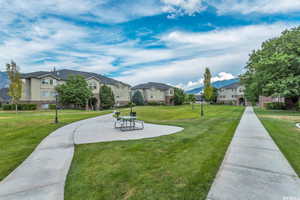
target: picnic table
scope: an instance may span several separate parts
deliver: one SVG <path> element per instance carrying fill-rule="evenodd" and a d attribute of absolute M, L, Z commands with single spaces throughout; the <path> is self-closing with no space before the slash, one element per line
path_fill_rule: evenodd
<path fill-rule="evenodd" d="M 125 131 L 140 130 L 144 129 L 144 122 L 140 120 L 139 119 L 138 121 L 136 116 L 119 116 L 117 119 L 116 123 L 115 121 L 115 128 L 119 128 L 121 131 Z M 117 125 L 118 123 L 119 125 L 119 126 Z"/>

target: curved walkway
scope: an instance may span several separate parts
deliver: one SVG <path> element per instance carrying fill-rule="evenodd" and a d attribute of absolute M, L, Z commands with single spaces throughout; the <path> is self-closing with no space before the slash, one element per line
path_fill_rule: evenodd
<path fill-rule="evenodd" d="M 225 156 L 225 158 L 221 166 L 208 195 L 207 200 L 291 200 L 296 200 L 300 199 L 300 180 L 296 173 L 290 165 L 261 123 L 254 112 L 252 107 L 247 107 Z"/>
<path fill-rule="evenodd" d="M 111 114 L 80 121 L 70 124 L 59 129 L 52 133 L 41 142 L 30 156 L 17 168 L 0 183 L 0 200 L 64 200 L 64 188 L 67 174 L 70 167 L 74 151 L 74 144 L 78 144 L 99 142 L 123 140 L 130 140 L 155 137 L 172 134 L 180 131 L 184 129 L 179 127 L 149 124 L 145 123 L 145 129 L 143 130 L 127 132 L 122 132 L 113 128 L 113 118 Z"/>

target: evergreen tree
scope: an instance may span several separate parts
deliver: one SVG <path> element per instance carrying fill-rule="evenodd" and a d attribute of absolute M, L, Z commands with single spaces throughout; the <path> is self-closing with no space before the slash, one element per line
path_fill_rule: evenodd
<path fill-rule="evenodd" d="M 101 108 L 106 109 L 112 108 L 115 104 L 115 101 L 113 92 L 111 88 L 105 85 L 103 85 L 102 87 L 101 85 L 99 96 L 100 94 L 100 102 Z"/>
<path fill-rule="evenodd" d="M 140 91 L 138 90 L 137 90 L 132 97 L 132 102 L 136 105 L 144 105 L 144 99 Z"/>

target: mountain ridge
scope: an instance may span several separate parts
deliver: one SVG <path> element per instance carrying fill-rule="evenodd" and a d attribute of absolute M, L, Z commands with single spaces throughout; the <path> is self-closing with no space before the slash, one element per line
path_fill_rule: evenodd
<path fill-rule="evenodd" d="M 9 83 L 9 80 L 6 72 L 1 72 L 0 70 L 0 89 L 3 88 L 8 87 Z"/>
<path fill-rule="evenodd" d="M 238 78 L 234 78 L 236 79 L 231 79 L 227 80 L 217 81 L 212 83 L 212 86 L 216 88 L 220 88 L 231 84 L 236 83 L 240 81 Z M 186 91 L 187 94 L 198 94 L 203 90 L 203 86 L 189 90 Z"/>

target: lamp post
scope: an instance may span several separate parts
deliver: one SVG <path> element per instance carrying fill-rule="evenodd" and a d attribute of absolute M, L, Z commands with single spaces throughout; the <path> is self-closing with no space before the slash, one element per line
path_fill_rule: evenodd
<path fill-rule="evenodd" d="M 58 122 L 58 94 L 56 91 L 55 96 L 55 106 L 56 104 L 55 111 L 55 118 L 54 123 L 57 124 Z"/>

